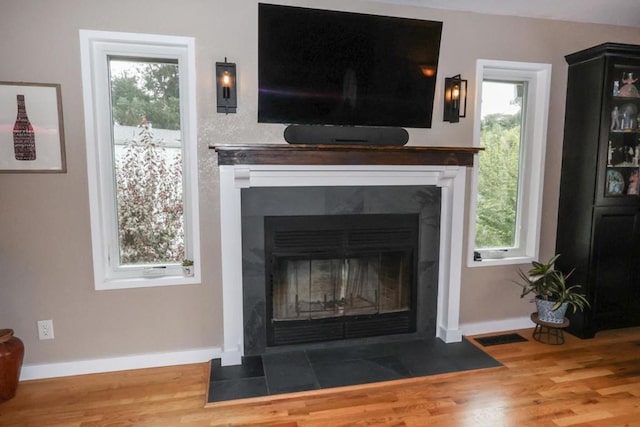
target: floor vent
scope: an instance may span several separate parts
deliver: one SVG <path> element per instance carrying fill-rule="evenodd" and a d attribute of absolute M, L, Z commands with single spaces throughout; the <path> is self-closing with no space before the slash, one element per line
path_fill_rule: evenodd
<path fill-rule="evenodd" d="M 505 334 L 478 338 L 474 338 L 476 342 L 480 343 L 483 346 L 490 346 L 528 341 L 527 339 L 518 334 L 512 333 L 510 334 Z"/>

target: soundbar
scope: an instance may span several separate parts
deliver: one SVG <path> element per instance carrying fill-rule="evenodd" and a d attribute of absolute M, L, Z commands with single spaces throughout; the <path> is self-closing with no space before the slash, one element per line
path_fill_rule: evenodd
<path fill-rule="evenodd" d="M 285 128 L 284 135 L 285 140 L 290 144 L 323 145 L 387 145 L 400 146 L 404 145 L 408 142 L 409 134 L 405 129 L 392 127 L 340 126 L 310 125 L 290 125 Z"/>

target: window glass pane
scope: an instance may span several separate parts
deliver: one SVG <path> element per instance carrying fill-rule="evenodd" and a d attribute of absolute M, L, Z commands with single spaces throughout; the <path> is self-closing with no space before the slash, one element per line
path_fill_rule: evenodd
<path fill-rule="evenodd" d="M 174 62 L 120 58 L 111 57 L 109 61 L 111 105 L 112 109 L 114 174 L 116 199 L 119 265 L 138 265 L 179 262 L 184 257 L 185 247 L 184 236 L 182 165 L 182 155 L 178 64 Z"/>
<path fill-rule="evenodd" d="M 479 170 L 478 193 L 476 216 L 476 249 L 508 249 L 517 246 L 519 182 L 522 142 L 522 106 L 526 87 L 524 82 L 483 81 L 482 88 L 481 123 L 480 141 L 485 150 L 479 155 Z"/>

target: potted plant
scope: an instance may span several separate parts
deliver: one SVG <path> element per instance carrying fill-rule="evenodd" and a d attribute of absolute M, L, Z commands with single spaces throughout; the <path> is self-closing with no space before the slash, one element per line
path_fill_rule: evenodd
<path fill-rule="evenodd" d="M 192 277 L 194 273 L 193 268 L 193 260 L 188 259 L 184 259 L 182 262 L 182 266 L 183 274 L 188 277 Z"/>
<path fill-rule="evenodd" d="M 567 274 L 555 269 L 554 264 L 560 255 L 556 254 L 546 263 L 532 261 L 532 268 L 526 273 L 520 269 L 519 273 L 521 280 L 517 284 L 523 288 L 521 298 L 531 293 L 535 295 L 535 299 L 539 320 L 550 323 L 563 323 L 567 307 L 571 306 L 574 313 L 578 310 L 582 310 L 590 305 L 584 294 L 579 291 L 580 285 L 567 286 L 567 279 L 573 274 L 573 269 Z"/>

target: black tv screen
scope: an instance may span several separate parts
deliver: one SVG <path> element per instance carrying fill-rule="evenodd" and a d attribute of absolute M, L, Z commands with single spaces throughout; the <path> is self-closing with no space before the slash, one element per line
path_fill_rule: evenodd
<path fill-rule="evenodd" d="M 433 104 L 442 27 L 443 22 L 323 10 L 279 5 L 259 4 L 258 77 L 259 81 L 258 122 L 269 123 L 431 128 Z"/>

